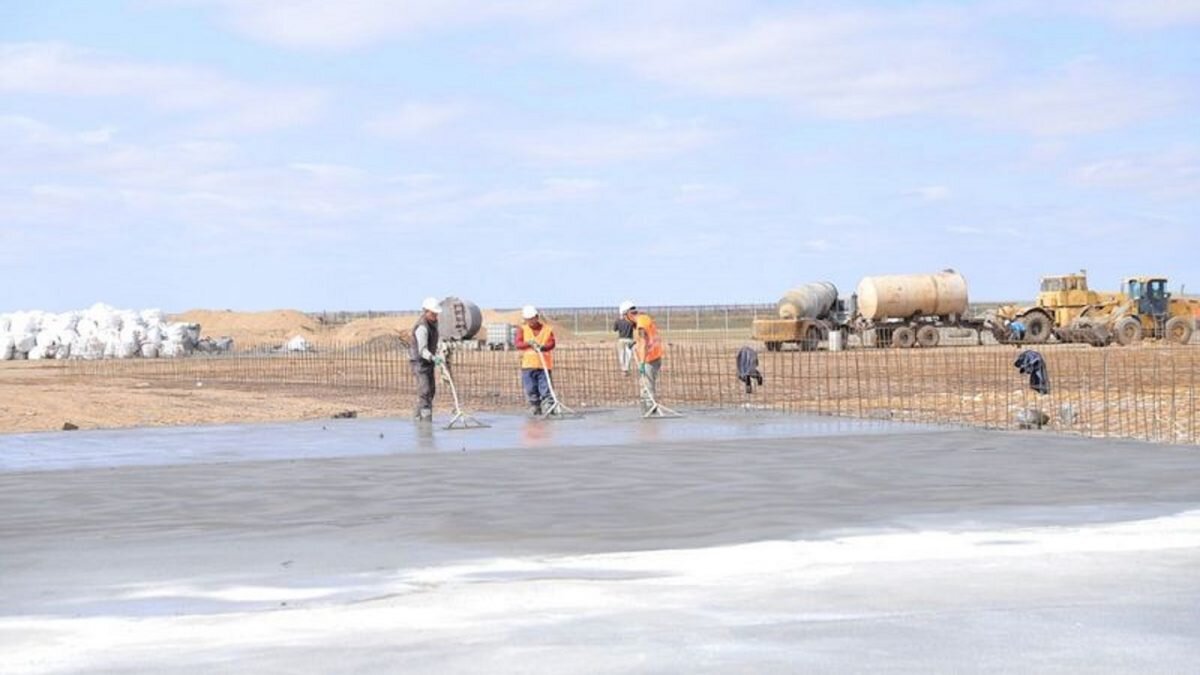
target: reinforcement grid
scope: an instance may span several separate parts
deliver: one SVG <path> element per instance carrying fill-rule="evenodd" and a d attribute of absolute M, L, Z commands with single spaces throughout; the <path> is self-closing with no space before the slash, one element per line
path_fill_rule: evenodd
<path fill-rule="evenodd" d="M 1095 437 L 1118 437 L 1170 443 L 1198 443 L 1200 407 L 1196 384 L 1200 361 L 1194 348 L 1155 346 L 1098 349 L 1071 345 L 1042 347 L 1052 390 L 1045 396 L 1031 390 L 1028 377 L 1012 366 L 1019 349 L 1008 347 L 947 347 L 931 349 L 857 349 L 839 352 L 758 351 L 764 383 L 749 390 L 736 376 L 737 345 L 702 343 L 668 345 L 658 386 L 659 400 L 676 407 L 735 407 L 1002 429 L 1017 428 L 1041 420 L 1050 429 Z M 341 392 L 394 394 L 398 402 L 413 400 L 416 386 L 405 348 L 398 341 L 352 346 L 324 346 L 316 351 L 289 353 L 251 353 L 171 359 L 75 361 L 70 368 L 83 375 L 168 382 L 194 382 L 319 395 Z M 616 348 L 581 345 L 556 349 L 552 382 L 563 401 L 574 408 L 632 405 L 640 392 L 636 373 L 626 375 L 619 369 Z M 514 409 L 524 404 L 515 351 L 463 351 L 453 352 L 450 363 L 464 406 L 477 410 Z M 440 405 L 449 405 L 448 389 L 439 387 Z"/>

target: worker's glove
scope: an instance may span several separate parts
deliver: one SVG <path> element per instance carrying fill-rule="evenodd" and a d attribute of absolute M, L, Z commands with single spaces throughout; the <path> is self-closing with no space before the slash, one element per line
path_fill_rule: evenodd
<path fill-rule="evenodd" d="M 543 346 L 539 343 L 535 341 L 534 341 L 530 343 L 533 350 L 539 352 L 543 351 Z"/>
<path fill-rule="evenodd" d="M 638 367 L 638 371 L 640 375 L 645 375 L 646 373 L 646 365 L 645 363 L 641 363 Z"/>
<path fill-rule="evenodd" d="M 440 355 L 435 355 L 433 358 L 433 363 L 438 366 L 441 366 L 445 364 L 445 358 Z"/>

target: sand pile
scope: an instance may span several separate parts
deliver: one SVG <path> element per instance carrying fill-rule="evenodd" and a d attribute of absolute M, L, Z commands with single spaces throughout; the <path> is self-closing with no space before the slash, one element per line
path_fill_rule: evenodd
<path fill-rule="evenodd" d="M 418 317 L 414 314 L 372 318 L 356 319 L 336 329 L 330 339 L 342 344 L 364 344 L 385 338 L 399 338 L 407 342 L 411 334 L 411 330 Z"/>
<path fill-rule="evenodd" d="M 171 320 L 200 324 L 202 336 L 217 337 L 230 336 L 238 348 L 260 345 L 279 345 L 298 335 L 313 344 L 325 344 L 360 345 L 375 341 L 396 338 L 408 341 L 411 335 L 411 329 L 418 317 L 416 313 L 382 317 L 356 319 L 340 326 L 327 326 L 297 310 L 276 310 L 260 312 L 240 312 L 228 310 L 211 310 L 195 309 L 171 316 Z M 505 311 L 481 310 L 483 326 L 494 323 L 522 324 L 520 310 Z M 548 316 L 558 335 L 565 338 L 572 337 L 572 332 L 562 323 Z M 486 329 L 482 327 L 476 338 L 486 338 Z"/>
<path fill-rule="evenodd" d="M 171 317 L 175 321 L 201 324 L 201 335 L 213 337 L 231 336 L 237 346 L 245 346 L 272 343 L 281 343 L 297 335 L 302 335 L 307 339 L 320 338 L 327 332 L 319 323 L 303 313 L 295 310 L 275 310 L 259 312 L 242 312 L 194 309 Z"/>
<path fill-rule="evenodd" d="M 481 310 L 483 327 L 477 337 L 482 338 L 486 336 L 486 325 L 493 323 L 506 323 L 519 326 L 524 323 L 520 310 L 501 312 L 494 310 Z M 547 313 L 543 318 L 551 324 L 556 335 L 563 338 L 573 337 L 573 331 L 568 328 L 566 324 L 571 319 L 561 320 Z"/>

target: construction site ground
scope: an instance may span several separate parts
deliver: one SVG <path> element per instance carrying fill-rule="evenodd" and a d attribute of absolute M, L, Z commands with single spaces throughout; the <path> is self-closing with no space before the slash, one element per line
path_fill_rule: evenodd
<path fill-rule="evenodd" d="M 948 429 L 745 411 L 690 410 L 683 419 L 643 421 L 630 410 L 596 412 L 580 420 L 549 422 L 488 413 L 489 430 L 442 431 L 400 420 L 370 419 L 0 436 L 0 644 L 0 670 L 6 673 L 113 672 L 249 670 L 263 672 L 336 671 L 519 672 L 531 663 L 557 671 L 1054 671 L 1187 672 L 1200 656 L 1200 576 L 1200 456 L 1193 448 L 1020 432 Z"/>

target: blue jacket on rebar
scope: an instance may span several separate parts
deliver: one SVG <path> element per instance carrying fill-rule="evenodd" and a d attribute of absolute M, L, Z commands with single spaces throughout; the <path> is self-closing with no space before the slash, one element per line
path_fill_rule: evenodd
<path fill-rule="evenodd" d="M 753 393 L 753 386 L 752 381 L 762 386 L 764 378 L 758 367 L 758 357 L 757 352 L 752 348 L 747 346 L 740 349 L 737 355 L 737 364 L 738 378 L 746 387 L 746 393 Z"/>
<path fill-rule="evenodd" d="M 1046 364 L 1044 358 L 1039 352 L 1032 350 L 1025 350 L 1019 354 L 1014 364 L 1021 374 L 1029 375 L 1031 388 L 1041 394 L 1049 394 L 1050 386 Z"/>

